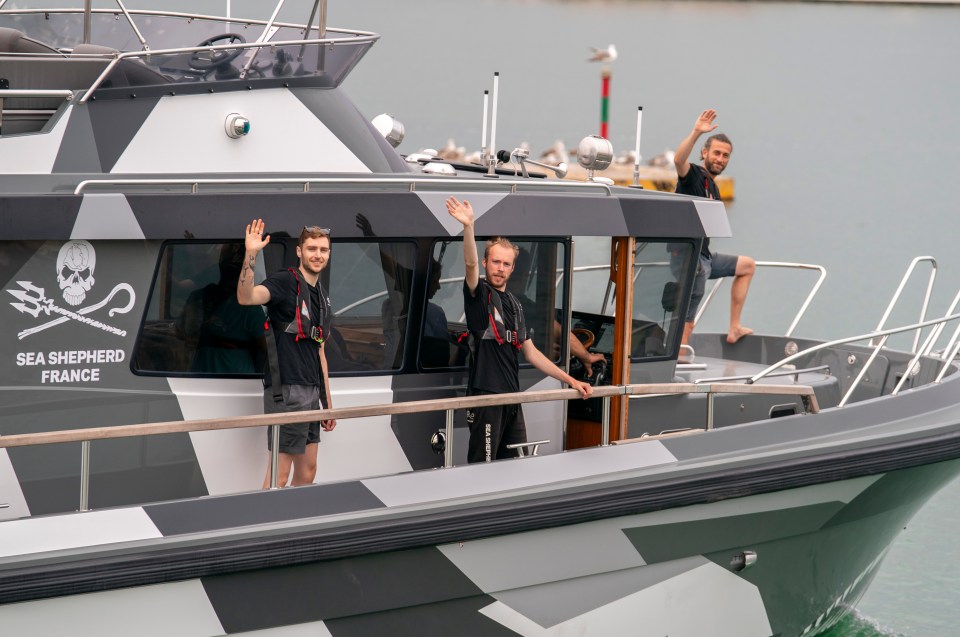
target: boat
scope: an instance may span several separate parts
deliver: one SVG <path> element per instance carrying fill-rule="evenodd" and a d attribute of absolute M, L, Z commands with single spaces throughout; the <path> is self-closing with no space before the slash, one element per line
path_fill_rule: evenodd
<path fill-rule="evenodd" d="M 763 276 L 787 268 L 820 273 L 789 328 L 728 344 L 722 334 L 696 333 L 681 364 L 681 331 L 702 240 L 731 234 L 723 203 L 650 190 L 515 174 L 491 160 L 482 167 L 400 155 L 385 134 L 351 103 L 340 84 L 380 37 L 372 32 L 326 27 L 324 1 L 300 24 L 270 20 L 126 9 L 119 0 L 115 9 L 0 8 L 0 318 L 0 622 L 5 634 L 156 635 L 815 635 L 841 620 L 864 594 L 898 533 L 931 496 L 960 472 L 960 406 L 956 296 L 945 315 L 928 319 L 932 275 L 917 323 L 890 327 L 887 320 L 917 268 L 936 264 L 927 256 L 912 261 L 875 331 L 830 341 L 793 335 L 826 272 L 806 264 L 761 263 Z M 294 239 L 305 224 L 330 226 L 334 250 L 323 280 L 336 312 L 327 355 L 336 410 L 262 415 L 263 312 L 230 303 L 245 223 L 263 216 L 272 239 L 257 265 L 258 278 L 292 263 Z M 460 227 L 442 206 L 450 194 L 473 202 L 479 235 L 508 235 L 522 248 L 514 277 L 537 348 L 595 386 L 588 401 L 524 364 L 519 395 L 465 397 Z M 280 423 L 336 417 L 340 424 L 321 441 L 317 485 L 262 490 L 266 436 Z M 517 459 L 467 465 L 464 405 L 521 403 L 530 438 Z M 570 337 L 605 357 L 590 373 L 569 361 Z M 446 333 L 428 332 L 428 314 L 446 319 Z M 912 345 L 893 347 L 897 335 L 914 336 Z"/>

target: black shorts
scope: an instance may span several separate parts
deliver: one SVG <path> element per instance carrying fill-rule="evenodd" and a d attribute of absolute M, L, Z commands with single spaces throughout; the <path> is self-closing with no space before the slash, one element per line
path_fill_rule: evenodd
<path fill-rule="evenodd" d="M 489 462 L 493 460 L 520 456 L 518 450 L 506 448 L 509 444 L 525 443 L 527 439 L 522 409 L 520 405 L 504 405 L 500 406 L 467 408 L 467 421 L 470 432 L 468 451 L 468 462 Z"/>
<path fill-rule="evenodd" d="M 311 385 L 282 385 L 283 402 L 279 403 L 275 401 L 273 397 L 272 388 L 268 387 L 264 389 L 264 413 L 267 414 L 314 410 L 320 409 L 320 392 L 319 387 Z M 314 422 L 281 425 L 279 436 L 279 452 L 289 454 L 304 454 L 308 445 L 320 442 L 320 422 Z M 271 431 L 268 427 L 268 449 L 272 450 Z"/>

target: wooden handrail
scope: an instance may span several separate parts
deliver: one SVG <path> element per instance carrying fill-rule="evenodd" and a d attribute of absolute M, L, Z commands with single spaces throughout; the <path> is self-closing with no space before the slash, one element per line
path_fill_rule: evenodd
<path fill-rule="evenodd" d="M 427 400 L 353 407 L 195 420 L 186 420 L 101 427 L 0 436 L 0 448 L 6 448 L 141 436 L 301 423 L 332 419 L 347 419 L 383 415 L 394 415 L 500 405 L 579 399 L 580 393 L 572 388 L 540 391 Z M 691 394 L 696 393 L 730 393 L 799 395 L 807 397 L 807 409 L 811 414 L 819 411 L 815 394 L 810 386 L 798 385 L 748 385 L 733 383 L 696 384 L 690 383 L 664 383 L 594 387 L 593 397 Z"/>

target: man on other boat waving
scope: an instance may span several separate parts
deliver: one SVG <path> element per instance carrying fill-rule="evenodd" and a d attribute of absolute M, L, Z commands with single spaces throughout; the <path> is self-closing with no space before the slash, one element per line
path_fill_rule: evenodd
<path fill-rule="evenodd" d="M 320 409 L 321 399 L 325 408 L 332 408 L 324 345 L 324 341 L 330 331 L 332 315 L 330 302 L 319 281 L 320 272 L 328 265 L 331 250 L 329 231 L 315 226 L 305 226 L 300 233 L 296 253 L 299 259 L 298 267 L 280 271 L 270 275 L 259 285 L 254 285 L 254 271 L 257 255 L 270 241 L 269 235 L 263 237 L 264 223 L 260 218 L 246 226 L 244 264 L 238 282 L 237 295 L 240 305 L 266 305 L 269 329 L 267 335 L 268 365 L 269 378 L 265 374 L 264 413 L 277 413 Z M 319 422 L 284 425 L 280 427 L 278 486 L 286 486 L 292 466 L 293 472 L 292 486 L 311 484 L 316 479 L 319 430 L 332 431 L 336 425 L 335 419 Z M 268 488 L 270 483 L 269 467 L 263 488 Z"/>
<path fill-rule="evenodd" d="M 538 370 L 578 390 L 584 399 L 593 393 L 592 385 L 576 380 L 555 365 L 527 338 L 522 305 L 506 288 L 514 267 L 519 249 L 506 238 L 496 237 L 488 239 L 482 261 L 486 276 L 480 280 L 477 248 L 474 233 L 474 214 L 471 204 L 449 196 L 446 203 L 449 214 L 463 225 L 463 243 L 466 272 L 463 291 L 467 326 L 472 340 L 468 395 L 475 395 L 519 392 L 519 351 Z M 507 445 L 526 442 L 526 433 L 522 410 L 518 404 L 467 409 L 467 419 L 470 430 L 468 462 L 485 462 L 518 455 L 516 450 L 507 449 Z"/>

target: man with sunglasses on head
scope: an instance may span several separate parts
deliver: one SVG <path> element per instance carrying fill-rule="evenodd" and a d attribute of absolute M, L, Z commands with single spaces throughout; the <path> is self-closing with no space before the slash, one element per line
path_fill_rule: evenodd
<path fill-rule="evenodd" d="M 496 237 L 487 241 L 482 263 L 486 276 L 481 280 L 474 229 L 474 212 L 469 202 L 450 197 L 445 201 L 449 214 L 463 225 L 463 240 L 465 275 L 463 292 L 466 320 L 472 343 L 468 395 L 475 395 L 519 392 L 519 352 L 539 371 L 578 390 L 584 399 L 593 393 L 591 384 L 576 380 L 553 363 L 527 338 L 522 306 L 515 296 L 507 290 L 507 283 L 515 268 L 519 248 L 504 237 Z M 526 432 L 521 406 L 511 405 L 467 408 L 467 419 L 470 432 L 468 462 L 485 462 L 519 455 L 515 449 L 507 449 L 508 445 L 526 442 Z"/>
<path fill-rule="evenodd" d="M 329 334 L 332 316 L 330 302 L 319 281 L 321 271 L 328 265 L 331 252 L 330 230 L 306 225 L 300 234 L 296 251 L 299 261 L 298 266 L 274 273 L 258 285 L 254 284 L 254 271 L 258 253 L 270 242 L 270 235 L 264 236 L 264 221 L 257 219 L 246 227 L 244 264 L 238 282 L 237 295 L 240 305 L 263 305 L 267 308 L 268 341 L 267 345 L 269 364 L 264 380 L 264 414 L 312 410 L 332 407 L 324 343 Z M 317 470 L 317 458 L 320 429 L 331 432 L 336 425 L 335 419 L 326 421 L 285 425 L 280 427 L 278 486 L 286 486 L 292 470 L 292 486 L 313 484 Z M 263 488 L 270 486 L 269 464 Z M 272 449 L 272 441 L 268 438 L 268 449 Z"/>
<path fill-rule="evenodd" d="M 710 108 L 700 114 L 692 130 L 676 149 L 674 159 L 678 175 L 676 193 L 720 200 L 720 195 L 715 180 L 727 166 L 732 152 L 732 140 L 721 132 L 706 139 L 701 151 L 702 166 L 691 163 L 689 158 L 697 141 L 703 134 L 712 132 L 718 127 L 714 122 L 718 113 Z M 705 239 L 702 245 L 696 277 L 682 337 L 682 343 L 687 344 L 694 327 L 696 313 L 705 291 L 706 280 L 734 276 L 731 289 L 730 323 L 726 339 L 728 343 L 735 343 L 745 336 L 752 334 L 753 330 L 741 324 L 741 314 L 751 280 L 755 270 L 755 261 L 752 257 L 710 253 L 709 240 Z M 676 259 L 672 258 L 670 262 L 676 276 L 679 264 Z M 672 257 L 678 257 L 682 253 L 678 250 L 673 250 Z"/>

